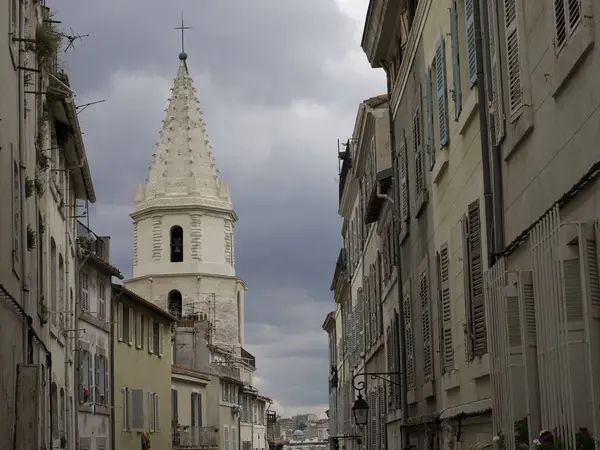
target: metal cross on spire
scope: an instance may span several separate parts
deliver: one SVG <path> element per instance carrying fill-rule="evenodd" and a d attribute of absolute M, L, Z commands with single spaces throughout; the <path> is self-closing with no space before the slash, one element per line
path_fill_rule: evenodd
<path fill-rule="evenodd" d="M 184 19 L 183 12 L 182 10 L 181 17 L 181 25 L 182 26 L 174 28 L 177 30 L 181 30 L 181 55 L 185 55 L 184 44 L 184 34 L 185 30 L 193 28 L 188 26 L 184 26 Z"/>

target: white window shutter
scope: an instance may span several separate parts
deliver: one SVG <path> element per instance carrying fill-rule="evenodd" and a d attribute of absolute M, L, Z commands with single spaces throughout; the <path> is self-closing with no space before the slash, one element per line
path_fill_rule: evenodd
<path fill-rule="evenodd" d="M 118 306 L 117 315 L 117 319 L 118 341 L 121 342 L 123 341 L 123 330 L 124 326 L 123 321 L 123 304 L 119 302 Z"/>
<path fill-rule="evenodd" d="M 154 395 L 152 392 L 148 392 L 148 406 L 149 426 L 149 430 L 152 434 L 155 430 L 154 421 L 155 414 L 154 416 Z"/>
<path fill-rule="evenodd" d="M 504 0 L 504 17 L 506 48 L 507 73 L 508 83 L 509 111 L 511 116 L 518 113 L 523 104 L 523 100 L 521 78 L 521 68 L 520 53 L 519 36 L 517 22 L 517 15 L 516 0 Z"/>
<path fill-rule="evenodd" d="M 467 71 L 470 89 L 477 83 L 477 69 L 476 46 L 474 15 L 474 0 L 465 0 L 464 6 L 465 10 L 465 29 L 466 33 L 467 67 Z"/>
<path fill-rule="evenodd" d="M 415 388 L 414 348 L 413 333 L 412 308 L 410 288 L 411 280 L 409 279 L 405 284 L 403 291 L 404 293 L 403 306 L 404 310 L 405 332 L 406 363 L 407 377 L 407 389 L 410 390 Z"/>
<path fill-rule="evenodd" d="M 453 86 L 452 97 L 455 107 L 455 120 L 459 120 L 458 119 L 462 110 L 462 91 L 461 87 L 460 64 L 459 39 L 457 19 L 457 13 L 456 0 L 452 0 L 450 11 L 451 33 L 451 47 L 452 55 L 453 77 Z"/>
<path fill-rule="evenodd" d="M 428 268 L 426 264 L 420 275 L 420 291 L 422 328 L 423 346 L 423 373 L 425 381 L 431 381 L 433 378 L 433 346 L 431 330 L 431 320 L 429 294 L 429 283 Z"/>
<path fill-rule="evenodd" d="M 128 341 L 129 345 L 133 345 L 134 333 L 135 324 L 134 315 L 134 310 L 131 308 L 129 308 L 129 332 Z"/>
<path fill-rule="evenodd" d="M 436 157 L 434 126 L 434 120 L 433 116 L 434 112 L 433 105 L 432 79 L 431 74 L 431 70 L 428 68 L 426 72 L 425 91 L 426 114 L 427 126 L 427 152 L 429 156 L 429 166 L 431 171 L 435 165 Z"/>
<path fill-rule="evenodd" d="M 440 148 L 447 146 L 449 141 L 449 132 L 448 128 L 449 124 L 448 118 L 447 95 L 445 46 L 443 36 L 440 36 L 436 44 L 435 53 L 436 77 L 436 89 L 438 112 L 438 127 Z"/>
<path fill-rule="evenodd" d="M 150 354 L 154 353 L 154 346 L 153 333 L 154 327 L 153 320 L 149 318 L 148 325 L 148 350 Z"/>
<path fill-rule="evenodd" d="M 441 354 L 442 372 L 448 372 L 454 369 L 453 336 L 452 335 L 452 308 L 450 286 L 450 274 L 449 251 L 448 244 L 443 244 L 438 255 L 439 275 L 439 290 L 441 309 L 442 325 Z"/>
<path fill-rule="evenodd" d="M 499 29 L 497 9 L 498 5 L 498 0 L 492 0 L 488 7 L 489 35 L 490 60 L 491 70 L 492 98 L 490 104 L 490 114 L 493 115 L 493 122 L 495 130 L 495 145 L 501 142 L 505 134 L 505 123 L 504 106 L 502 92 L 502 72 L 500 58 L 501 53 L 499 42 Z"/>
<path fill-rule="evenodd" d="M 161 324 L 159 324 L 159 345 L 158 354 L 161 358 L 164 354 L 164 326 L 161 322 Z"/>

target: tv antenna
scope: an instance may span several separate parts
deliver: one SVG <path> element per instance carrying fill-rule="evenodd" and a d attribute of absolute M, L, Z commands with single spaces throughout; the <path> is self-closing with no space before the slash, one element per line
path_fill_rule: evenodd
<path fill-rule="evenodd" d="M 88 34 L 83 35 L 77 34 L 75 33 L 71 27 L 71 35 L 69 35 L 62 33 L 60 34 L 66 39 L 67 39 L 68 43 L 64 50 L 65 54 L 69 49 L 70 48 L 75 48 L 74 44 L 76 40 L 82 40 L 82 38 L 87 37 L 90 35 Z"/>
<path fill-rule="evenodd" d="M 104 100 L 100 100 L 98 101 L 90 102 L 85 104 L 76 106 L 77 114 L 84 111 L 86 108 L 95 104 L 102 103 L 106 101 Z"/>

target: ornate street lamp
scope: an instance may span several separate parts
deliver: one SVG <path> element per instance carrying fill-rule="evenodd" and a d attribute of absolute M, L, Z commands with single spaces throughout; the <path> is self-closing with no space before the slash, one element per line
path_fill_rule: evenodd
<path fill-rule="evenodd" d="M 366 424 L 367 426 L 368 420 L 368 416 L 369 406 L 361 394 L 359 394 L 352 407 L 353 412 L 356 425 L 358 425 L 361 431 Z"/>
<path fill-rule="evenodd" d="M 392 379 L 401 374 L 397 372 L 390 372 L 388 373 L 384 372 L 372 373 L 362 372 L 353 376 L 352 381 L 353 388 L 359 392 L 358 396 L 354 403 L 352 408 L 356 424 L 360 429 L 361 431 L 368 422 L 369 414 L 368 416 L 369 405 L 363 397 L 362 392 L 366 386 L 365 377 L 369 376 L 373 379 L 380 379 L 384 381 L 395 385 L 400 386 L 400 385 Z M 362 376 L 364 379 L 357 379 Z"/>

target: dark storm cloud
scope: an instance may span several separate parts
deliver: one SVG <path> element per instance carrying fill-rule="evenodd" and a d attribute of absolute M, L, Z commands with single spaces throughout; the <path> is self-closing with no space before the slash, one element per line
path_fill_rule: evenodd
<path fill-rule="evenodd" d="M 132 228 L 130 216 L 137 183 L 147 176 L 170 88 L 177 69 L 180 38 L 175 30 L 182 8 L 192 29 L 186 36 L 189 68 L 196 85 L 217 165 L 229 186 L 239 220 L 236 229 L 236 271 L 250 285 L 246 297 L 246 347 L 257 356 L 261 389 L 291 412 L 327 404 L 327 338 L 321 327 L 326 313 L 334 307 L 329 287 L 340 242 L 340 220 L 337 215 L 336 139 L 350 136 L 360 100 L 384 92 L 383 78 L 365 70 L 366 60 L 349 54 L 358 51 L 353 20 L 341 13 L 333 0 L 265 0 L 93 1 L 49 0 L 46 4 L 55 10 L 64 30 L 90 35 L 64 55 L 79 104 L 102 100 L 79 115 L 98 199 L 89 224 L 97 233 L 112 235 L 112 260 L 129 278 L 132 264 Z"/>

